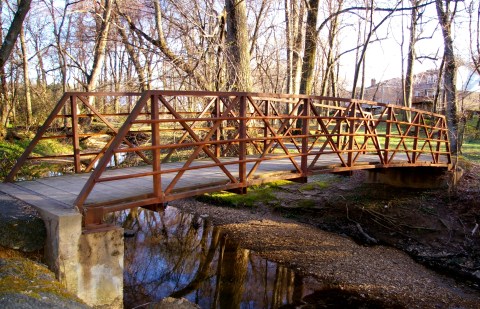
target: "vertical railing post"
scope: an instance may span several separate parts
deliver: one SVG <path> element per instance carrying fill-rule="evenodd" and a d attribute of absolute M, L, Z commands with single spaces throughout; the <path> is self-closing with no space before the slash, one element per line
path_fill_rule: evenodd
<path fill-rule="evenodd" d="M 366 118 L 369 120 L 365 120 L 365 116 L 362 112 L 362 118 L 364 118 L 361 122 L 364 126 L 364 132 L 363 143 L 364 151 L 362 151 L 362 154 L 366 154 L 366 152 L 368 148 L 369 130 L 371 123 L 369 116 L 368 114 Z M 373 120 L 373 112 L 371 115 L 371 116 Z"/>
<path fill-rule="evenodd" d="M 439 163 L 439 153 L 441 150 L 441 145 L 444 141 L 443 140 L 444 136 L 443 138 L 444 121 L 443 120 L 441 121 L 435 121 L 434 123 L 436 124 L 434 128 L 431 130 L 438 129 L 438 133 L 437 137 L 436 148 L 435 147 L 436 152 L 434 158 L 434 163 Z M 445 148 L 448 152 L 448 146 L 446 143 Z M 437 124 L 441 125 L 441 127 L 438 127 Z"/>
<path fill-rule="evenodd" d="M 353 152 L 355 137 L 355 131 L 356 133 L 355 125 L 356 119 L 355 119 L 357 107 L 358 107 L 358 103 L 355 102 L 350 105 L 351 108 L 349 112 L 349 120 L 346 122 L 349 123 L 348 137 L 347 162 L 348 167 L 352 167 L 353 165 L 353 159 L 354 157 Z"/>
<path fill-rule="evenodd" d="M 240 140 L 239 145 L 239 179 L 242 186 L 242 191 L 246 191 L 247 183 L 246 174 L 247 176 L 246 164 L 245 159 L 246 161 L 246 129 L 247 131 L 246 124 L 246 112 L 247 108 L 246 103 L 246 96 L 242 95 L 240 98 L 240 106 L 239 115 L 240 119 L 239 124 L 239 136 Z"/>
<path fill-rule="evenodd" d="M 414 122 L 415 127 L 415 131 L 413 143 L 413 151 L 412 162 L 410 163 L 416 163 L 418 155 L 417 152 L 418 146 L 418 142 L 420 131 L 420 126 L 419 128 L 420 122 L 420 115 L 417 114 L 413 117 L 412 116 L 410 110 L 410 122 L 412 121 L 412 117 L 415 121 Z"/>
<path fill-rule="evenodd" d="M 268 119 L 264 119 L 264 124 L 263 131 L 264 138 L 265 138 L 263 142 L 263 150 L 264 152 L 267 147 L 268 143 L 268 140 L 266 139 L 268 136 L 268 129 L 267 122 L 271 121 Z M 265 100 L 264 115 L 267 117 L 271 116 L 270 115 L 270 102 L 267 100 Z"/>
<path fill-rule="evenodd" d="M 74 167 L 75 173 L 81 173 L 80 145 L 79 141 L 78 122 L 77 99 L 76 95 L 71 95 L 70 97 L 71 113 L 72 135 L 73 156 L 74 162 Z"/>
<path fill-rule="evenodd" d="M 387 117 L 386 124 L 385 136 L 384 155 L 384 163 L 387 164 L 389 163 L 389 157 L 388 159 L 389 153 L 390 139 L 392 120 L 393 122 L 393 115 L 394 111 L 392 107 L 388 107 Z"/>
<path fill-rule="evenodd" d="M 155 197 L 162 197 L 162 192 L 161 173 L 161 165 L 160 150 L 158 147 L 160 144 L 160 142 L 159 117 L 158 95 L 154 94 L 151 97 L 151 118 L 152 122 L 151 126 L 152 140 L 152 146 L 155 147 L 152 151 L 152 155 L 153 185 L 153 193 Z"/>
<path fill-rule="evenodd" d="M 304 101 L 302 112 L 302 117 L 303 119 L 301 120 L 302 126 L 302 148 L 301 165 L 302 177 L 306 178 L 308 175 L 308 151 L 309 147 L 308 143 L 309 129 L 309 123 L 310 119 L 308 118 L 310 115 L 310 102 L 308 98 L 307 97 Z"/>
<path fill-rule="evenodd" d="M 214 147 L 214 151 L 215 155 L 217 158 L 221 156 L 221 145 L 218 143 L 220 140 L 222 132 L 221 125 L 216 129 L 215 134 L 215 141 L 217 142 Z M 221 101 L 219 97 L 218 96 L 215 100 L 215 104 L 214 109 L 215 109 L 214 116 L 216 118 L 220 117 L 221 113 L 220 107 L 220 103 Z M 214 121 L 211 123 L 215 123 L 215 119 Z"/>
<path fill-rule="evenodd" d="M 445 146 L 445 150 L 447 153 L 447 158 L 449 166 L 451 163 L 452 165 L 452 158 L 451 153 L 449 136 L 448 131 L 448 125 L 445 116 L 443 116 L 442 125 L 442 129 L 444 129 L 443 133 Z"/>

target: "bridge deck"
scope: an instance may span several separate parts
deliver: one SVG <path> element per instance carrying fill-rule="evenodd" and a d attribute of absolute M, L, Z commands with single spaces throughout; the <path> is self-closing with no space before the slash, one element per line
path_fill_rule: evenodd
<path fill-rule="evenodd" d="M 5 181 L 14 183 L 23 166 L 43 160 L 71 160 L 75 174 L 10 184 L 10 188 L 27 192 L 29 196 L 44 196 L 70 208 L 77 207 L 84 217 L 85 225 L 102 225 L 104 214 L 124 209 L 158 204 L 204 193 L 225 190 L 244 192 L 248 186 L 278 179 L 304 179 L 312 174 L 378 168 L 431 166 L 441 168 L 452 167 L 446 120 L 443 115 L 398 106 L 358 100 L 312 96 L 247 93 L 160 91 L 149 90 L 142 93 L 65 93 L 35 137 L 7 176 Z M 40 148 L 34 151 L 41 140 L 57 140 L 72 147 L 70 152 L 48 155 Z M 112 159 L 123 154 L 129 163 L 142 162 L 145 167 L 111 169 L 107 168 Z M 94 98 L 102 99 L 104 114 L 89 102 Z M 121 103 L 113 113 L 107 113 L 108 105 Z M 368 111 L 374 108 L 379 110 L 374 114 Z M 162 163 L 169 161 L 181 161 L 176 163 Z"/>
<path fill-rule="evenodd" d="M 20 190 L 15 192 L 27 192 L 39 196 L 46 197 L 62 204 L 67 208 L 73 208 L 76 199 L 91 173 L 84 174 L 72 174 L 38 179 L 30 181 L 23 181 L 10 184 Z M 142 195 L 146 195 L 152 192 L 152 176 L 139 177 L 106 182 L 97 184 L 91 193 L 86 204 L 92 204 L 107 203 L 113 201 L 119 201 Z M 184 196 L 192 196 L 208 190 L 208 188 L 227 183 L 230 179 L 217 167 L 211 167 L 187 171 L 175 186 L 174 192 L 184 192 Z M 294 177 L 292 173 L 294 166 L 288 159 L 278 159 L 264 162 L 256 172 L 255 181 L 251 184 L 280 179 L 288 179 Z M 334 154 L 325 154 L 317 162 L 312 174 L 338 171 L 338 157 Z M 142 166 L 105 170 L 104 177 L 143 173 L 151 171 L 151 166 Z M 365 155 L 356 163 L 362 168 L 373 168 L 379 164 L 378 155 Z M 162 176 L 162 189 L 166 188 L 176 174 L 172 173 L 167 173 Z M 161 164 L 163 169 L 173 169 L 182 167 L 183 162 Z M 239 165 L 225 165 L 234 177 L 238 177 Z M 222 163 L 231 160 L 238 160 L 235 158 L 221 158 Z M 198 160 L 192 166 L 202 165 L 206 161 Z M 401 166 L 403 157 L 399 154 L 397 164 Z M 252 167 L 254 163 L 247 163 L 247 173 Z M 15 197 L 22 199 L 21 194 Z M 297 159 L 298 165 L 301 160 Z M 8 192 L 14 195 L 16 193 Z"/>

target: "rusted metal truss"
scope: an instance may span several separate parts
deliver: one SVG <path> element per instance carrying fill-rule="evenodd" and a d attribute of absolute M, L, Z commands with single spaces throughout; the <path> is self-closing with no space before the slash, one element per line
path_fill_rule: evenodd
<path fill-rule="evenodd" d="M 335 154 L 339 163 L 328 167 L 322 166 L 322 171 L 339 172 L 359 169 L 400 166 L 428 166 L 451 167 L 451 160 L 445 116 L 425 111 L 367 101 L 316 96 L 244 93 L 179 91 L 146 91 L 142 93 L 65 93 L 5 180 L 13 183 L 20 168 L 29 160 L 71 159 L 75 173 L 91 172 L 74 205 L 84 214 L 85 225 L 101 223 L 105 213 L 134 207 L 162 203 L 207 192 L 222 190 L 236 190 L 241 192 L 257 181 L 256 173 L 263 164 L 271 160 L 286 159 L 293 166 L 289 172 L 278 177 L 286 179 L 303 179 L 319 170 L 318 162 L 323 156 Z M 152 177 L 152 193 L 124 201 L 113 201 L 109 203 L 89 203 L 88 198 L 95 186 L 100 183 L 143 177 Z M 177 189 L 178 182 L 188 172 L 217 166 L 228 179 L 224 182 L 182 190 Z M 138 158 L 137 162 L 150 167 L 149 171 L 104 177 L 104 173 L 118 153 Z M 64 155 L 32 156 L 32 151 L 41 139 L 61 139 L 72 146 L 72 152 Z M 86 139 L 102 136 L 103 146 L 89 151 L 82 144 Z M 366 164 L 359 160 L 366 154 L 378 156 L 376 164 Z M 165 169 L 162 164 L 171 161 L 181 161 L 181 167 Z M 130 137 L 144 135 L 144 143 L 138 143 Z M 165 174 L 175 174 L 168 183 L 162 183 Z M 108 113 L 107 102 L 113 102 L 109 108 L 116 111 Z M 96 108 L 102 104 L 102 113 Z"/>

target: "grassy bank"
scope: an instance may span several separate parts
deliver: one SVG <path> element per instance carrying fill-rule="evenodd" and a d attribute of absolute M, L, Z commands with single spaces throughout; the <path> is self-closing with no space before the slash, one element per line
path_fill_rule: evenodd
<path fill-rule="evenodd" d="M 0 180 L 3 181 L 25 149 L 30 144 L 30 139 L 24 139 L 22 140 L 8 141 L 4 140 L 0 140 Z M 52 140 L 42 140 L 35 148 L 31 156 L 43 155 L 44 156 L 58 154 L 71 152 L 71 146 Z M 45 162 L 30 162 L 24 165 L 18 174 L 18 179 L 28 179 L 40 177 L 51 171 L 56 170 Z"/>

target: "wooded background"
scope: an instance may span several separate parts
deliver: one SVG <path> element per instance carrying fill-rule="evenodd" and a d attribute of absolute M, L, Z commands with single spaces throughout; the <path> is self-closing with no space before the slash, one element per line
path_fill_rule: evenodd
<path fill-rule="evenodd" d="M 64 91 L 139 91 L 151 89 L 275 92 L 363 98 L 369 74 L 366 59 L 387 40 L 401 49 L 401 57 L 389 61 L 400 62 L 404 105 L 411 106 L 415 67 L 420 63 L 433 62 L 440 72 L 438 91 L 444 91 L 445 111 L 451 133 L 452 149 L 457 149 L 458 124 L 463 112 L 457 103 L 456 73 L 459 64 L 480 75 L 480 42 L 479 35 L 480 5 L 479 1 L 411 0 L 386 1 L 368 0 L 174 0 L 65 0 L 2 0 L 0 8 L 1 37 L 0 60 L 0 130 L 3 136 L 7 127 L 31 128 L 40 125 Z M 469 40 L 468 49 L 458 53 L 454 36 L 459 33 Z M 426 39 L 436 52 L 426 53 L 415 46 Z M 391 34 L 399 29 L 402 34 L 392 42 Z M 117 104 L 101 108 L 113 110 L 118 109 Z"/>

